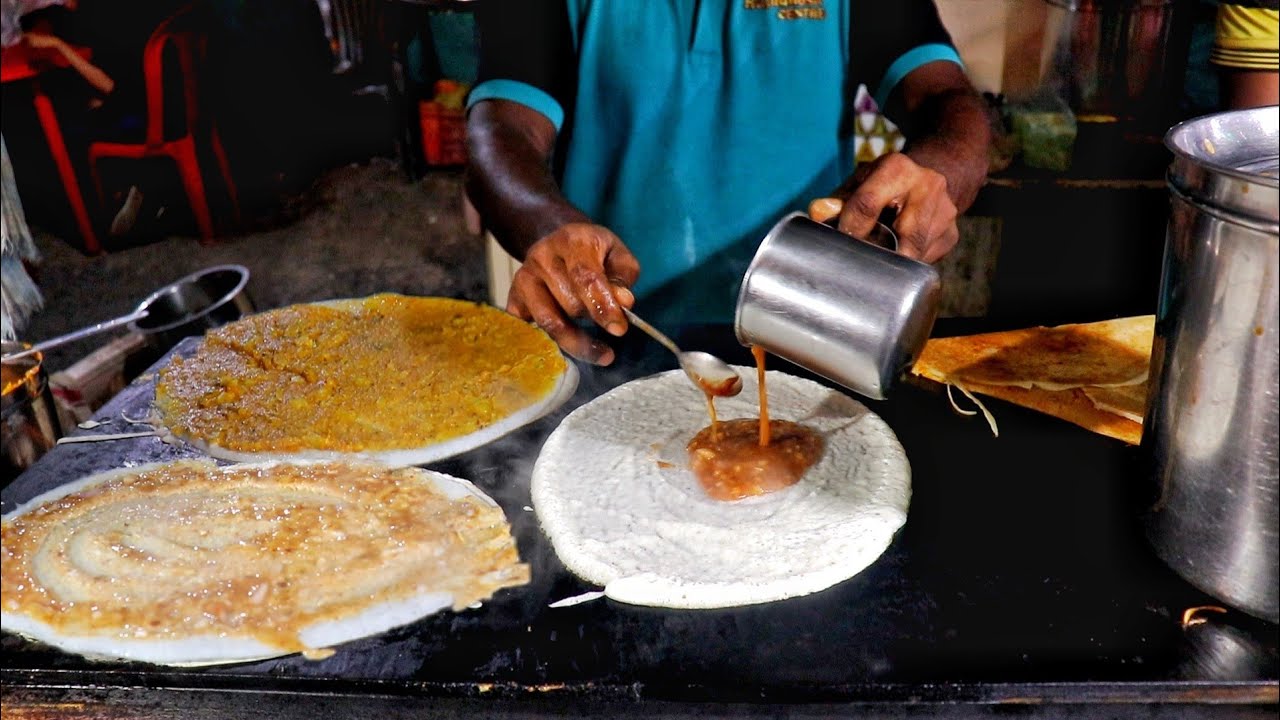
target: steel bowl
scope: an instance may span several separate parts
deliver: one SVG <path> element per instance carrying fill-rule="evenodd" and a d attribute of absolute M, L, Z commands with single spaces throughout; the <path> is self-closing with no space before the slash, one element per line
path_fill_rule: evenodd
<path fill-rule="evenodd" d="M 202 335 L 208 330 L 228 323 L 253 313 L 255 309 L 246 289 L 249 276 L 248 268 L 238 265 L 221 265 L 206 268 L 190 274 L 156 291 L 143 300 L 137 308 L 149 310 L 147 316 L 130 324 L 130 329 L 145 336 L 153 349 L 167 350 L 185 337 Z"/>

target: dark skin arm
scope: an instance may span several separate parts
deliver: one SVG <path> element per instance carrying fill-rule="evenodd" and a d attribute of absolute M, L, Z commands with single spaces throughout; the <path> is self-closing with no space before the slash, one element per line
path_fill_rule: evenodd
<path fill-rule="evenodd" d="M 507 310 L 542 327 L 570 355 L 596 364 L 610 364 L 614 351 L 576 326 L 570 317 L 588 317 L 615 336 L 624 334 L 628 326 L 619 306 L 635 302 L 629 290 L 639 274 L 639 263 L 613 231 L 595 223 L 563 197 L 550 169 L 556 134 L 553 124 L 539 113 L 515 102 L 492 100 L 477 103 L 469 112 L 467 131 L 470 160 L 466 192 L 504 249 L 524 262 L 512 281 Z M 984 106 L 958 67 L 951 63 L 931 63 L 909 74 L 898 86 L 894 100 L 913 141 L 904 153 L 887 156 L 859 169 L 835 202 L 842 231 L 864 237 L 883 209 L 892 205 L 898 208 L 896 224 L 902 254 L 931 261 L 943 256 L 959 240 L 955 220 L 959 208 L 968 208 L 985 178 L 989 132 Z"/>
<path fill-rule="evenodd" d="M 921 66 L 902 79 L 891 98 L 886 114 L 898 120 L 909 141 L 901 153 L 890 153 L 859 167 L 832 197 L 815 200 L 810 206 L 810 215 L 824 222 L 839 215 L 838 228 L 855 237 L 866 237 L 885 208 L 897 209 L 894 225 L 902 255 L 934 263 L 954 247 L 959 238 L 956 216 L 971 206 L 986 178 L 991 138 L 985 103 L 973 88 L 959 66 L 942 60 Z"/>
<path fill-rule="evenodd" d="M 1280 103 L 1280 73 L 1272 71 L 1262 71 L 1231 68 L 1221 68 L 1222 81 L 1220 89 L 1223 107 L 1227 109 L 1246 109 Z"/>
<path fill-rule="evenodd" d="M 617 337 L 628 330 L 619 303 L 630 306 L 635 300 L 628 289 L 639 275 L 639 264 L 615 233 L 594 222 L 564 198 L 552 174 L 550 164 L 556 136 L 555 126 L 544 116 L 520 104 L 501 100 L 478 102 L 468 113 L 467 137 L 470 162 L 466 186 L 469 197 L 503 248 L 524 263 L 511 282 L 507 311 L 539 325 L 571 356 L 605 366 L 614 360 L 613 350 L 575 325 L 570 318 L 587 316 Z"/>

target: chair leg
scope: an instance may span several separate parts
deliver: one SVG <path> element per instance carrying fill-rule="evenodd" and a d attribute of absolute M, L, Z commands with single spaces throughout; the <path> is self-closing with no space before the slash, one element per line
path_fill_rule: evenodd
<path fill-rule="evenodd" d="M 37 86 L 34 93 L 33 101 L 36 113 L 46 137 L 48 146 L 60 178 L 74 218 L 81 234 L 85 251 L 90 254 L 100 254 L 102 249 L 92 225 L 61 131 L 52 103 L 47 95 Z"/>
<path fill-rule="evenodd" d="M 230 165 L 218 132 L 215 128 L 211 131 L 213 152 L 221 174 L 223 178 L 231 204 L 234 220 L 238 229 L 242 221 L 238 199 L 238 192 L 231 171 Z"/>
<path fill-rule="evenodd" d="M 194 142 L 188 141 L 177 143 L 173 146 L 171 155 L 176 162 L 181 179 L 201 237 L 202 244 L 211 244 L 214 239 L 214 231 L 204 185 L 195 151 Z"/>

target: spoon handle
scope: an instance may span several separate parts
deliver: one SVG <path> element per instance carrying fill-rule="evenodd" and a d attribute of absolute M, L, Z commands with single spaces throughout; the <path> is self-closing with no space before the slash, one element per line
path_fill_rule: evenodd
<path fill-rule="evenodd" d="M 142 309 L 125 316 L 102 322 L 44 341 L 24 350 L 3 356 L 3 361 L 9 362 L 96 334 L 107 331 L 145 317 L 148 315 L 148 310 Z"/>
<path fill-rule="evenodd" d="M 625 307 L 621 307 L 622 311 L 627 318 L 629 322 L 642 330 L 663 345 L 674 354 L 679 355 L 681 352 L 678 346 L 669 338 L 664 334 L 642 319 L 633 312 Z"/>

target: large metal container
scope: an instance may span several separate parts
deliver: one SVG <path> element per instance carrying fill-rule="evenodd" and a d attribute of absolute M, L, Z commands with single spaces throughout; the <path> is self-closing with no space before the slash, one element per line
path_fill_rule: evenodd
<path fill-rule="evenodd" d="M 934 324 L 942 282 L 935 268 L 872 242 L 897 245 L 890 229 L 880 226 L 885 240 L 859 241 L 798 212 L 782 218 L 763 239 L 744 277 L 736 306 L 735 333 L 742 344 L 755 345 L 873 399 L 884 399 L 891 386 L 917 360 Z"/>
<path fill-rule="evenodd" d="M 1186 580 L 1226 603 L 1271 622 L 1278 622 L 1277 446 L 1280 327 L 1277 291 L 1280 225 L 1277 146 L 1280 108 L 1272 107 L 1210 115 L 1174 126 L 1165 139 L 1174 156 L 1167 178 L 1172 197 L 1152 359 L 1151 392 L 1142 444 L 1151 461 L 1155 500 L 1146 515 L 1147 534 L 1158 554 Z"/>
<path fill-rule="evenodd" d="M 3 448 L 3 484 L 8 482 L 54 446 L 62 433 L 41 354 L 35 354 L 3 364 L 3 394 L 0 403 L 0 438 Z M 4 341 L 0 346 L 0 351 L 8 354 L 28 347 L 18 342 Z"/>
<path fill-rule="evenodd" d="M 1071 109 L 1079 116 L 1101 116 L 1119 119 L 1161 120 L 1176 108 L 1185 69 L 1190 23 L 1183 17 L 1187 4 L 1168 0 L 1047 0 L 1050 10 L 1046 25 L 1059 31 L 1053 53 L 1053 72 L 1068 91 Z"/>

